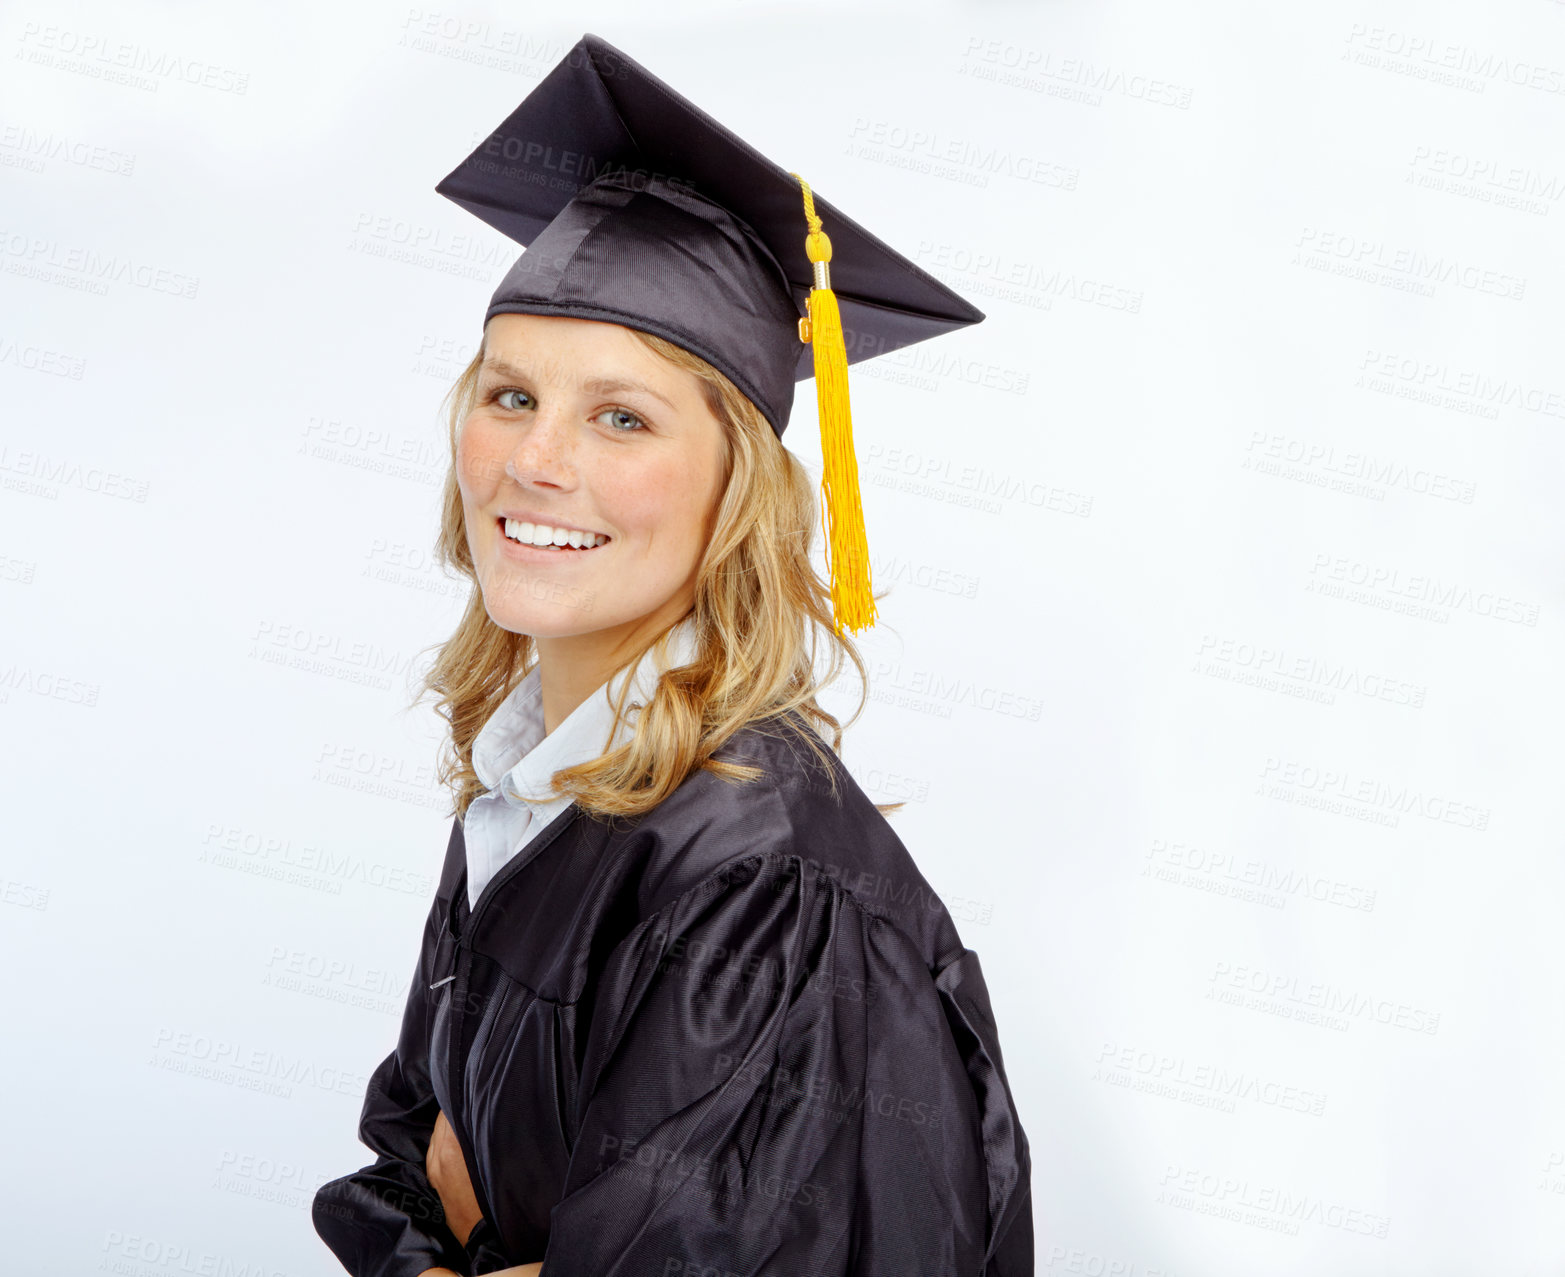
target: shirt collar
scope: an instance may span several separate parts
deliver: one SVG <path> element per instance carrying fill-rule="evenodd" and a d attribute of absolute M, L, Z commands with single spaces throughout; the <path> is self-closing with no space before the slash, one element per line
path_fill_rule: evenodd
<path fill-rule="evenodd" d="M 639 709 L 650 699 L 662 672 L 694 661 L 697 651 L 694 616 L 684 618 L 646 652 L 633 669 L 623 671 L 601 685 L 547 736 L 544 731 L 539 668 L 535 666 L 493 713 L 475 739 L 472 754 L 474 770 L 485 789 L 494 790 L 504 782 L 508 797 L 539 806 L 554 801 L 552 778 L 557 771 L 588 762 L 624 742 L 632 734 Z M 611 739 L 614 702 L 627 677 L 634 681 L 626 701 L 626 715 Z"/>

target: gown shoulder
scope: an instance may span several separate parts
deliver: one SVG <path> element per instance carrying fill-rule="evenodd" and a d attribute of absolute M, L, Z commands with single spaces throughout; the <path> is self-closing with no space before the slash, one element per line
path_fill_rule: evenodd
<path fill-rule="evenodd" d="M 641 915 L 651 914 L 707 879 L 721 876 L 729 866 L 766 853 L 807 862 L 839 885 L 852 903 L 903 930 L 933 965 L 963 947 L 950 915 L 894 829 L 837 756 L 800 716 L 793 714 L 767 724 L 749 724 L 718 749 L 716 758 L 757 767 L 761 775 L 740 783 L 700 770 L 643 820 L 640 830 L 650 847 L 641 872 Z"/>
<path fill-rule="evenodd" d="M 843 769 L 834 796 L 824 778 L 772 755 L 765 779 L 740 786 L 705 773 L 658 810 L 641 923 L 617 945 L 599 974 L 574 1115 L 575 1142 L 563 1198 L 554 1209 L 543 1277 L 729 1272 L 761 1277 L 801 1273 L 848 1276 L 1031 1277 L 1030 1153 L 1007 1082 L 987 990 L 976 954 L 962 946 L 942 905 L 917 903 L 924 884 L 901 842 Z M 740 745 L 762 750 L 798 748 L 774 739 Z"/>

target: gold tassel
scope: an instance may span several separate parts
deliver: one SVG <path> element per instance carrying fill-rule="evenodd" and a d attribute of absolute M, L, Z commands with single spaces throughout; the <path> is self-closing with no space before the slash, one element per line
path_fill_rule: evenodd
<path fill-rule="evenodd" d="M 811 188 L 794 172 L 802 188 L 806 220 L 809 226 L 805 250 L 814 270 L 814 286 L 807 300 L 808 315 L 799 321 L 800 340 L 811 343 L 822 439 L 823 473 L 821 485 L 835 632 L 840 635 L 845 626 L 856 633 L 873 625 L 877 614 L 871 587 L 869 559 L 853 441 L 847 377 L 847 360 L 839 307 L 828 277 L 832 246 L 816 213 Z"/>

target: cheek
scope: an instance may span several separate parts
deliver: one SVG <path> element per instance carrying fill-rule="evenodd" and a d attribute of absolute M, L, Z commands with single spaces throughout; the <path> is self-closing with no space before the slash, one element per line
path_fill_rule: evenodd
<path fill-rule="evenodd" d="M 456 457 L 458 486 L 464 497 L 470 500 L 482 500 L 492 493 L 505 463 L 504 449 L 496 433 L 479 418 L 471 418 L 463 426 L 458 436 Z"/>
<path fill-rule="evenodd" d="M 688 550 L 703 544 L 708 514 L 715 501 L 715 490 L 721 478 L 704 458 L 697 460 L 682 455 L 639 470 L 636 474 L 615 477 L 611 491 L 600 487 L 605 509 L 616 510 L 622 529 L 665 550 Z"/>
<path fill-rule="evenodd" d="M 720 446 L 715 447 L 692 467 L 693 476 L 691 485 L 690 502 L 693 509 L 699 512 L 696 517 L 697 534 L 704 541 L 709 536 L 726 488 L 724 460 Z"/>

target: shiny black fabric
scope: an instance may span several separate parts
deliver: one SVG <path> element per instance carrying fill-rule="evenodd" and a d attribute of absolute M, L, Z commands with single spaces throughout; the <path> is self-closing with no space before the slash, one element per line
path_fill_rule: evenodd
<path fill-rule="evenodd" d="M 796 331 L 812 281 L 801 188 L 796 178 L 610 43 L 589 32 L 435 190 L 527 248 L 493 294 L 484 322 L 497 313 L 540 313 L 606 321 L 654 333 L 704 357 L 744 390 L 781 437 L 787 424 L 796 382 L 813 376 L 813 353 Z M 833 246 L 831 282 L 839 304 L 850 365 L 983 320 L 983 312 L 816 194 L 815 206 Z M 787 165 L 810 180 L 811 146 Z M 608 214 L 615 188 L 642 196 Z"/>
<path fill-rule="evenodd" d="M 318 1189 L 312 1215 L 320 1236 L 355 1277 L 414 1277 L 435 1265 L 474 1275 L 542 1259 L 545 1277 L 1032 1277 L 1033 1249 L 1029 1147 L 1011 1097 L 982 970 L 894 832 L 833 755 L 827 770 L 779 720 L 740 731 L 717 756 L 765 769 L 762 779 L 737 784 L 700 771 L 646 817 L 602 823 L 571 806 L 498 873 L 469 913 L 460 822 L 454 823 L 396 1049 L 372 1073 L 359 1131 L 377 1161 Z M 449 1231 L 422 1167 L 438 1109 L 458 1134 L 484 1219 L 463 1248 Z"/>

